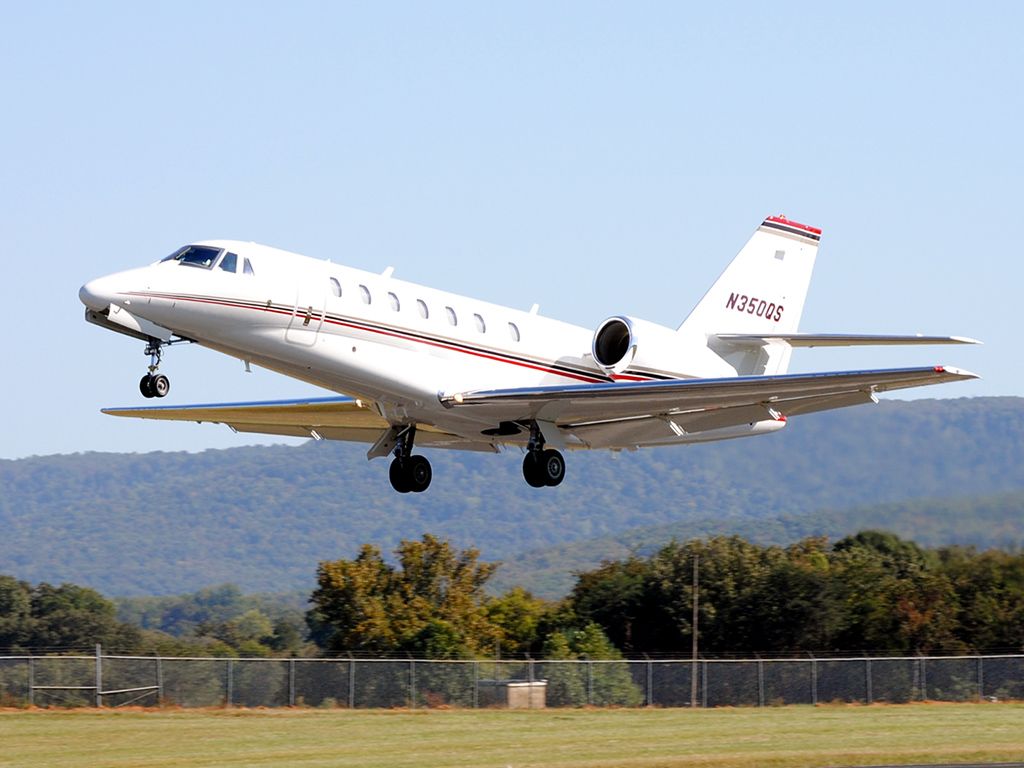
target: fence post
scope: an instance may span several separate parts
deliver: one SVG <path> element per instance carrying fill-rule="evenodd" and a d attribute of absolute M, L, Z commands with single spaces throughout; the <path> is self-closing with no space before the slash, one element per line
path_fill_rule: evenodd
<path fill-rule="evenodd" d="M 593 662 L 589 656 L 586 656 L 587 674 L 587 705 L 593 705 Z"/>
<path fill-rule="evenodd" d="M 288 706 L 293 707 L 295 706 L 295 658 L 289 658 L 289 691 Z"/>
<path fill-rule="evenodd" d="M 654 707 L 653 684 L 653 664 L 648 655 L 644 653 L 646 660 L 647 695 L 647 707 Z"/>
<path fill-rule="evenodd" d="M 479 709 L 479 661 L 475 660 L 472 662 L 473 666 L 473 693 L 472 700 L 474 709 Z"/>
<path fill-rule="evenodd" d="M 873 703 L 873 693 L 872 678 L 871 661 L 870 657 L 865 657 L 865 695 L 866 703 L 869 704 Z"/>
<path fill-rule="evenodd" d="M 708 703 L 708 676 L 709 662 L 704 659 L 702 673 L 702 707 L 707 709 Z"/>
<path fill-rule="evenodd" d="M 926 658 L 922 656 L 920 659 L 921 677 L 920 675 L 921 685 L 921 700 L 926 701 L 928 697 L 927 681 L 926 676 Z"/>
<path fill-rule="evenodd" d="M 34 690 L 35 668 L 34 657 L 30 656 L 28 660 L 28 702 L 30 707 L 34 707 Z"/>
<path fill-rule="evenodd" d="M 164 700 L 164 686 L 162 662 L 162 657 L 157 656 L 155 661 L 156 661 L 157 698 L 158 706 L 163 706 Z"/>
<path fill-rule="evenodd" d="M 758 692 L 758 707 L 764 707 L 765 703 L 764 680 L 764 673 L 763 660 L 757 657 Z"/>
<path fill-rule="evenodd" d="M 978 700 L 980 701 L 984 700 L 984 695 L 983 691 L 984 681 L 983 667 L 984 657 L 978 655 L 977 662 L 977 674 Z"/>
<path fill-rule="evenodd" d="M 812 654 L 811 663 L 811 690 L 812 706 L 818 706 L 818 686 L 817 661 Z"/>
<path fill-rule="evenodd" d="M 350 653 L 348 668 L 349 672 L 348 679 L 348 703 L 349 709 L 355 709 L 355 680 L 356 662 L 354 657 Z"/>
<path fill-rule="evenodd" d="M 415 670 L 415 660 L 410 657 L 409 664 L 409 692 L 410 708 L 415 710 L 416 706 Z"/>
<path fill-rule="evenodd" d="M 97 643 L 95 647 L 95 705 L 97 708 L 102 707 L 102 650 L 101 645 Z"/>
<path fill-rule="evenodd" d="M 225 703 L 225 707 L 231 707 L 233 698 L 233 662 L 231 658 L 227 658 L 227 663 L 225 685 L 226 692 Z"/>

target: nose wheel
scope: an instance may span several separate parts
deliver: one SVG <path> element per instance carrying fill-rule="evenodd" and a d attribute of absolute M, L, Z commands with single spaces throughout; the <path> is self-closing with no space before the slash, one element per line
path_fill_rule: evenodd
<path fill-rule="evenodd" d="M 151 339 L 146 348 L 145 353 L 150 356 L 149 372 L 139 381 L 139 388 L 142 395 L 147 398 L 163 398 L 170 392 L 170 383 L 168 377 L 157 373 L 162 355 L 162 342 L 156 339 Z"/>
<path fill-rule="evenodd" d="M 144 397 L 149 398 L 155 397 L 160 398 L 165 397 L 168 393 L 170 389 L 170 383 L 167 376 L 160 374 L 158 375 L 146 374 L 139 382 L 140 391 Z"/>

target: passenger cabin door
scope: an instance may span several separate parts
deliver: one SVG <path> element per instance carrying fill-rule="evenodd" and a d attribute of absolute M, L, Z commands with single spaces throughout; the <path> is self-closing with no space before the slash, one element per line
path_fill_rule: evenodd
<path fill-rule="evenodd" d="M 303 346 L 311 346 L 315 344 L 323 323 L 326 298 L 326 290 L 319 286 L 319 280 L 298 286 L 295 304 L 285 335 L 286 341 Z"/>

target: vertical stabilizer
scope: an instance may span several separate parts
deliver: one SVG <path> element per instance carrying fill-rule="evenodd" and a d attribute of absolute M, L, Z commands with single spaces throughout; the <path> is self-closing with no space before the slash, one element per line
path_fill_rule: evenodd
<path fill-rule="evenodd" d="M 737 348 L 709 337 L 718 334 L 764 335 L 793 333 L 797 331 L 819 245 L 822 230 L 789 220 L 782 216 L 772 216 L 765 219 L 750 239 L 677 330 L 689 348 L 707 347 L 740 375 L 779 374 L 788 370 L 791 348 L 786 342 L 767 342 L 761 346 Z"/>

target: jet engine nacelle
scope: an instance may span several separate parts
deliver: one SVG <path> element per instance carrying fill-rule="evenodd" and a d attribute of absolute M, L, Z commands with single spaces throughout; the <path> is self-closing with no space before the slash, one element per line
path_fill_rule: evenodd
<path fill-rule="evenodd" d="M 620 374 L 631 366 L 676 371 L 682 370 L 681 339 L 675 330 L 655 323 L 627 316 L 615 316 L 607 319 L 597 328 L 592 343 L 592 355 L 596 363 L 608 374 Z"/>

